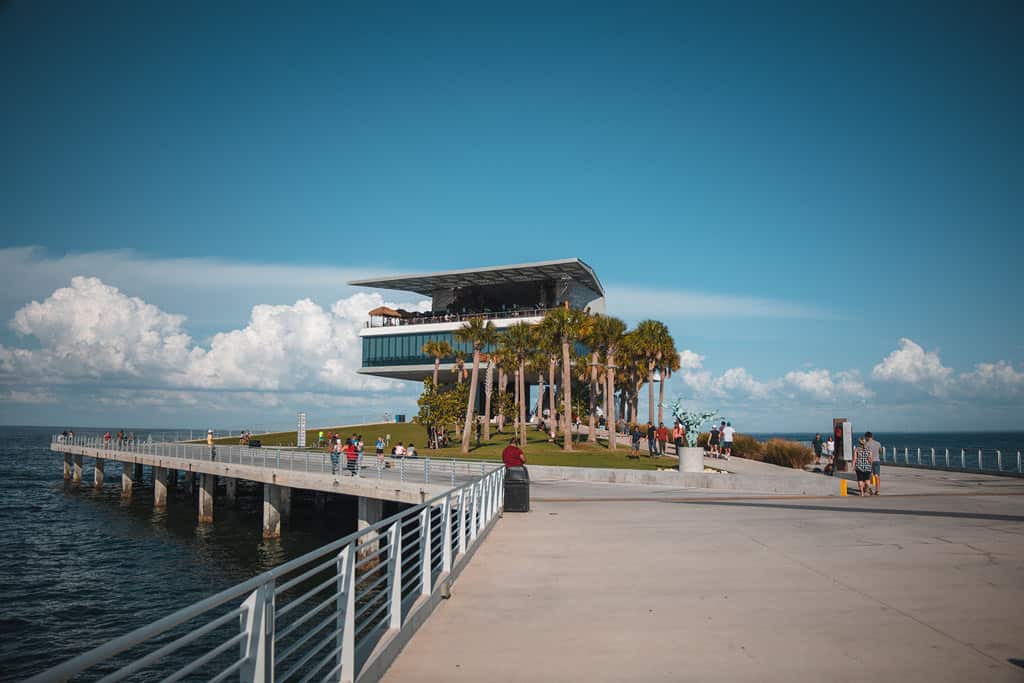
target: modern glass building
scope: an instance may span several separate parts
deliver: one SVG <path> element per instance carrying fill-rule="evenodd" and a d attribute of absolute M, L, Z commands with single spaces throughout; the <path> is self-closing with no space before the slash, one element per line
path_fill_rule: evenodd
<path fill-rule="evenodd" d="M 484 316 L 500 329 L 520 322 L 537 323 L 548 309 L 568 303 L 570 307 L 604 314 L 604 290 L 593 270 L 579 258 L 552 261 L 351 281 L 350 285 L 411 292 L 431 298 L 431 311 L 413 312 L 379 308 L 369 312 L 370 320 L 360 333 L 362 341 L 362 364 L 360 373 L 420 382 L 433 373 L 433 358 L 422 353 L 423 344 L 430 340 L 448 341 L 456 352 L 463 351 L 468 363 L 472 353 L 471 345 L 455 342 L 452 333 L 471 317 Z M 455 361 L 454 357 L 442 359 L 441 369 L 451 371 Z"/>

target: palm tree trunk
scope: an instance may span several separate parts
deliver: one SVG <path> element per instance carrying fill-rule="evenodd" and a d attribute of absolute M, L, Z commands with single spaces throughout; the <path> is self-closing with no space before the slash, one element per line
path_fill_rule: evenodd
<path fill-rule="evenodd" d="M 503 433 L 504 421 L 504 415 L 503 408 L 504 404 L 503 399 L 506 388 L 506 376 L 503 368 L 499 368 L 498 373 L 498 396 L 499 394 L 498 404 L 499 408 L 497 418 L 497 429 L 498 433 Z"/>
<path fill-rule="evenodd" d="M 615 406 L 614 383 L 614 352 L 609 351 L 607 355 L 607 363 L 605 389 L 606 413 L 606 423 L 608 428 L 609 444 L 609 449 L 615 451 L 617 442 Z"/>
<path fill-rule="evenodd" d="M 567 338 L 563 338 L 562 343 L 562 376 L 564 408 L 563 413 L 563 451 L 572 451 L 572 414 L 571 391 L 571 371 L 569 355 L 569 343 Z"/>
<path fill-rule="evenodd" d="M 666 374 L 663 368 L 660 374 L 661 379 L 659 389 L 658 416 L 658 426 L 664 423 L 664 398 Z"/>
<path fill-rule="evenodd" d="M 440 361 L 440 356 L 435 356 L 435 359 L 433 375 L 433 384 L 436 389 L 437 386 Z"/>
<path fill-rule="evenodd" d="M 538 372 L 538 386 L 537 413 L 538 427 L 543 415 L 544 380 L 543 372 Z"/>
<path fill-rule="evenodd" d="M 638 400 L 640 387 L 642 386 L 642 380 L 637 382 L 632 391 L 631 400 L 631 410 L 632 422 L 638 423 Z"/>
<path fill-rule="evenodd" d="M 525 450 L 526 442 L 526 404 L 528 399 L 526 395 L 525 386 L 525 362 L 521 361 L 518 377 L 520 402 L 519 400 L 519 425 L 521 430 L 520 435 L 520 447 Z"/>
<path fill-rule="evenodd" d="M 491 401 L 493 390 L 493 362 L 489 356 L 485 377 L 485 410 L 483 416 L 483 437 L 485 441 L 490 441 L 490 429 Z"/>
<path fill-rule="evenodd" d="M 466 416 L 462 438 L 462 447 L 461 451 L 464 455 L 469 453 L 471 429 L 475 404 L 478 379 L 479 360 L 480 352 L 479 348 L 474 348 L 473 357 L 473 363 L 470 386 L 469 395 L 467 402 Z"/>
<path fill-rule="evenodd" d="M 647 383 L 648 381 L 649 418 L 649 422 L 654 423 L 655 408 L 654 401 L 654 390 L 653 379 L 654 363 L 652 360 L 649 364 Z"/>
<path fill-rule="evenodd" d="M 548 387 L 549 401 L 549 408 L 550 418 L 554 421 L 557 412 L 556 405 L 555 374 L 555 368 L 556 362 L 554 358 L 549 358 L 549 383 Z M 549 434 L 555 432 L 557 428 L 552 428 L 552 425 L 548 424 L 546 426 Z"/>
<path fill-rule="evenodd" d="M 596 421 L 596 413 L 598 386 L 598 371 L 597 367 L 598 359 L 598 354 L 595 350 L 591 355 L 590 380 L 589 413 L 588 422 L 588 442 L 597 444 Z"/>
<path fill-rule="evenodd" d="M 628 385 L 625 383 L 620 391 L 619 404 L 619 414 L 625 422 L 630 422 L 631 416 L 627 409 L 628 407 L 628 400 L 629 396 Z"/>

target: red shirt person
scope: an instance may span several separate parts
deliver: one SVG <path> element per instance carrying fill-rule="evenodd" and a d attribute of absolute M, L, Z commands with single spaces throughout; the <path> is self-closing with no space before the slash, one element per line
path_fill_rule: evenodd
<path fill-rule="evenodd" d="M 516 444 L 514 440 L 502 451 L 502 459 L 506 467 L 519 467 L 525 465 L 525 456 L 523 452 Z"/>

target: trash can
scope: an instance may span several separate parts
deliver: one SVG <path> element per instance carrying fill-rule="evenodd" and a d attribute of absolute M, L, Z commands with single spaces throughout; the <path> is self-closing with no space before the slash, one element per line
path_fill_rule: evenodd
<path fill-rule="evenodd" d="M 253 448 L 260 448 L 261 446 L 261 442 L 260 440 L 256 440 L 250 439 L 248 443 L 248 447 Z"/>
<path fill-rule="evenodd" d="M 530 512 L 530 487 L 528 471 L 525 466 L 506 467 L 504 486 L 504 512 Z"/>

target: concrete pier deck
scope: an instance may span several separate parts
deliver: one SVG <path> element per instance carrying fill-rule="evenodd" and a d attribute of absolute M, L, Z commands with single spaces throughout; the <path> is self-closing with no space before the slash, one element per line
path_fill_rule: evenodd
<path fill-rule="evenodd" d="M 454 588 L 454 596 L 440 606 L 386 673 L 385 681 L 868 681 L 1024 681 L 1024 481 L 983 475 L 884 468 L 881 496 L 862 498 L 768 496 L 664 486 L 543 481 L 533 483 L 534 510 L 528 514 L 506 513 Z"/>

